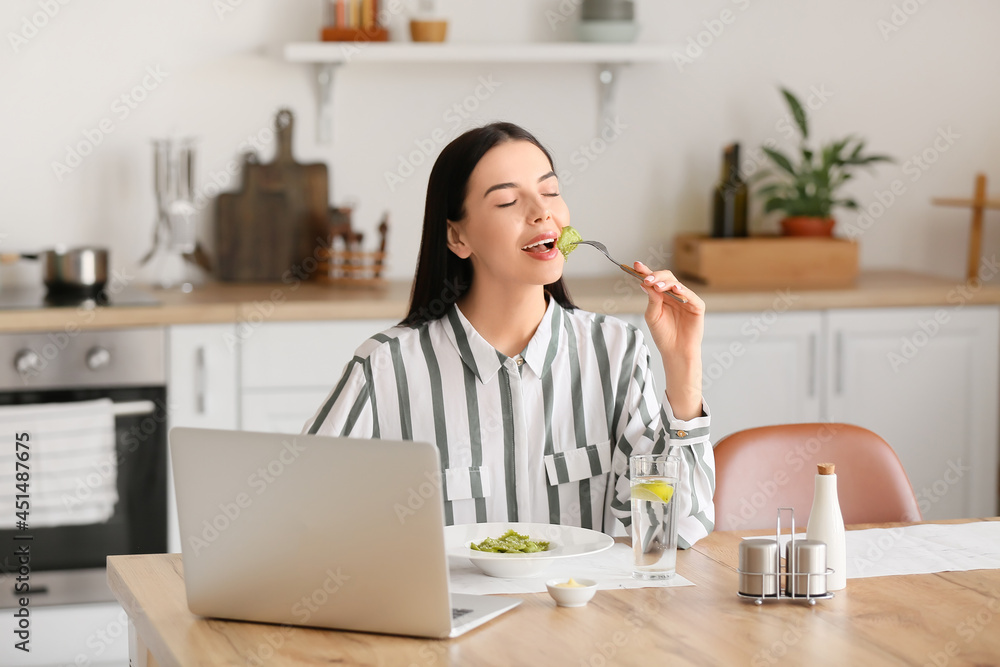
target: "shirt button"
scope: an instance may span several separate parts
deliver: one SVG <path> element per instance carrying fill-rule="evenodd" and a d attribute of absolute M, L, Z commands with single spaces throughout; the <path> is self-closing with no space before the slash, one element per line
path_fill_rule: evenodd
<path fill-rule="evenodd" d="M 688 433 L 684 430 L 678 430 L 676 433 L 677 436 L 681 438 L 687 437 Z"/>
<path fill-rule="evenodd" d="M 519 367 L 520 366 L 524 364 L 524 359 L 520 356 L 516 358 L 516 363 Z"/>

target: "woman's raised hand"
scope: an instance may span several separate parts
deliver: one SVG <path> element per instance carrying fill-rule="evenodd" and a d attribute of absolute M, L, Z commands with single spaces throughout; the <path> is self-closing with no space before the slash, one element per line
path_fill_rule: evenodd
<path fill-rule="evenodd" d="M 654 343 L 664 359 L 700 358 L 704 326 L 705 304 L 699 296 L 679 282 L 670 270 L 652 271 L 642 263 L 637 261 L 633 266 L 636 270 L 646 276 L 641 285 L 648 297 L 648 303 L 645 315 L 645 319 Z M 668 296 L 665 292 L 673 292 L 687 299 L 688 303 L 681 303 Z"/>

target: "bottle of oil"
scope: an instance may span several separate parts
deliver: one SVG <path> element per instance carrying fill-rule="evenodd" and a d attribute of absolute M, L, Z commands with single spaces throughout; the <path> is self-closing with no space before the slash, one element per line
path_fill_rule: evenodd
<path fill-rule="evenodd" d="M 834 572 L 827 578 L 827 588 L 832 591 L 846 588 L 846 534 L 838 497 L 835 467 L 833 463 L 820 463 L 818 467 L 818 473 L 815 477 L 814 498 L 807 525 L 807 539 L 820 541 L 826 543 L 827 564 Z"/>
<path fill-rule="evenodd" d="M 719 238 L 747 237 L 747 222 L 748 189 L 739 172 L 739 143 L 733 143 L 725 148 L 721 177 L 714 191 L 712 237 Z"/>

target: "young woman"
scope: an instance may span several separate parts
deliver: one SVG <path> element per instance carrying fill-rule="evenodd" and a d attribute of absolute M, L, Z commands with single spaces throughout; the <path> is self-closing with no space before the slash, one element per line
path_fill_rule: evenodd
<path fill-rule="evenodd" d="M 550 155 L 532 135 L 514 124 L 496 123 L 464 133 L 443 149 L 430 174 L 420 250 L 409 313 L 400 325 L 366 340 L 305 430 L 315 434 L 428 441 L 439 447 L 447 524 L 498 521 L 549 522 L 615 532 L 616 522 L 630 524 L 629 455 L 673 449 L 681 454 L 682 474 L 677 494 L 680 547 L 688 547 L 714 528 L 714 460 L 709 438 L 709 416 L 701 395 L 701 346 L 704 318 L 704 302 L 666 271 L 652 271 L 636 261 L 649 302 L 644 318 L 665 365 L 667 384 L 665 395 L 655 390 L 642 333 L 617 318 L 576 310 L 561 279 L 565 259 L 554 243 L 570 220 Z M 668 290 L 687 297 L 684 305 L 665 294 Z"/>

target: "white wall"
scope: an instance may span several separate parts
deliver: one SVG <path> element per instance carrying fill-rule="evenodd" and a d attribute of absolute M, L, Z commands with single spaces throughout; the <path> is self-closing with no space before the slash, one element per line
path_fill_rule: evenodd
<path fill-rule="evenodd" d="M 785 112 L 775 86 L 785 84 L 807 96 L 812 87 L 833 93 L 812 115 L 817 136 L 829 138 L 855 132 L 869 138 L 871 148 L 901 159 L 857 180 L 851 192 L 867 206 L 897 178 L 907 190 L 861 238 L 864 267 L 902 267 L 960 278 L 964 268 L 969 213 L 929 206 L 931 196 L 970 194 L 976 171 L 992 174 L 994 196 L 1000 196 L 999 43 L 1000 3 L 978 0 L 953 2 L 897 1 L 914 12 L 897 31 L 884 35 L 877 22 L 891 20 L 894 2 L 865 0 L 813 3 L 785 0 L 638 1 L 643 41 L 687 45 L 689 39 L 710 43 L 691 64 L 635 65 L 622 74 L 617 111 L 627 128 L 601 157 L 583 168 L 578 149 L 595 137 L 597 100 L 593 68 L 580 65 L 356 65 L 343 68 L 337 77 L 335 143 L 321 147 L 314 142 L 315 105 L 311 67 L 284 63 L 278 55 L 284 42 L 315 39 L 321 20 L 319 0 L 100 0 L 7 0 L 0 11 L 0 138 L 0 249 L 31 250 L 59 242 L 104 244 L 111 248 L 113 266 L 129 269 L 150 245 L 153 216 L 150 138 L 173 133 L 200 137 L 198 181 L 203 188 L 237 153 L 241 143 L 270 125 L 276 108 L 289 105 L 297 114 L 296 154 L 299 160 L 322 160 L 331 164 L 334 201 L 357 203 L 356 227 L 372 231 L 383 209 L 391 211 L 392 278 L 413 275 L 429 162 L 392 192 L 383 175 L 439 127 L 450 137 L 469 126 L 498 118 L 524 124 L 553 150 L 559 170 L 573 179 L 563 187 L 577 227 L 603 240 L 623 258 L 647 258 L 680 231 L 708 230 L 709 197 L 724 144 L 738 138 L 747 150 L 769 138 L 786 141 L 778 126 Z M 453 41 L 521 41 L 570 39 L 572 20 L 549 29 L 544 10 L 559 11 L 559 0 L 445 0 Z M 106 117 L 114 129 L 76 169 L 59 179 L 51 166 Z M 902 163 L 932 147 L 939 130 L 949 128 L 960 137 L 915 182 Z M 444 115 L 474 91 L 481 77 L 491 77 L 502 85 L 458 128 Z M 148 67 L 168 74 L 126 118 L 114 101 L 142 81 Z M 24 43 L 13 38 L 43 5 L 58 6 L 58 13 Z M 37 268 L 23 263 L 0 270 L 3 283 L 37 282 Z M 1000 247 L 1000 214 L 987 217 L 986 256 Z M 576 260 L 568 266 L 568 274 L 608 273 L 603 263 Z M 711 37 L 707 26 L 727 8 L 735 19 Z M 756 219 L 754 229 L 776 229 L 776 221 Z M 403 36 L 401 16 L 393 26 L 393 35 Z M 856 215 L 841 213 L 841 223 L 854 223 Z M 223 14 L 219 5 L 237 5 Z"/>

